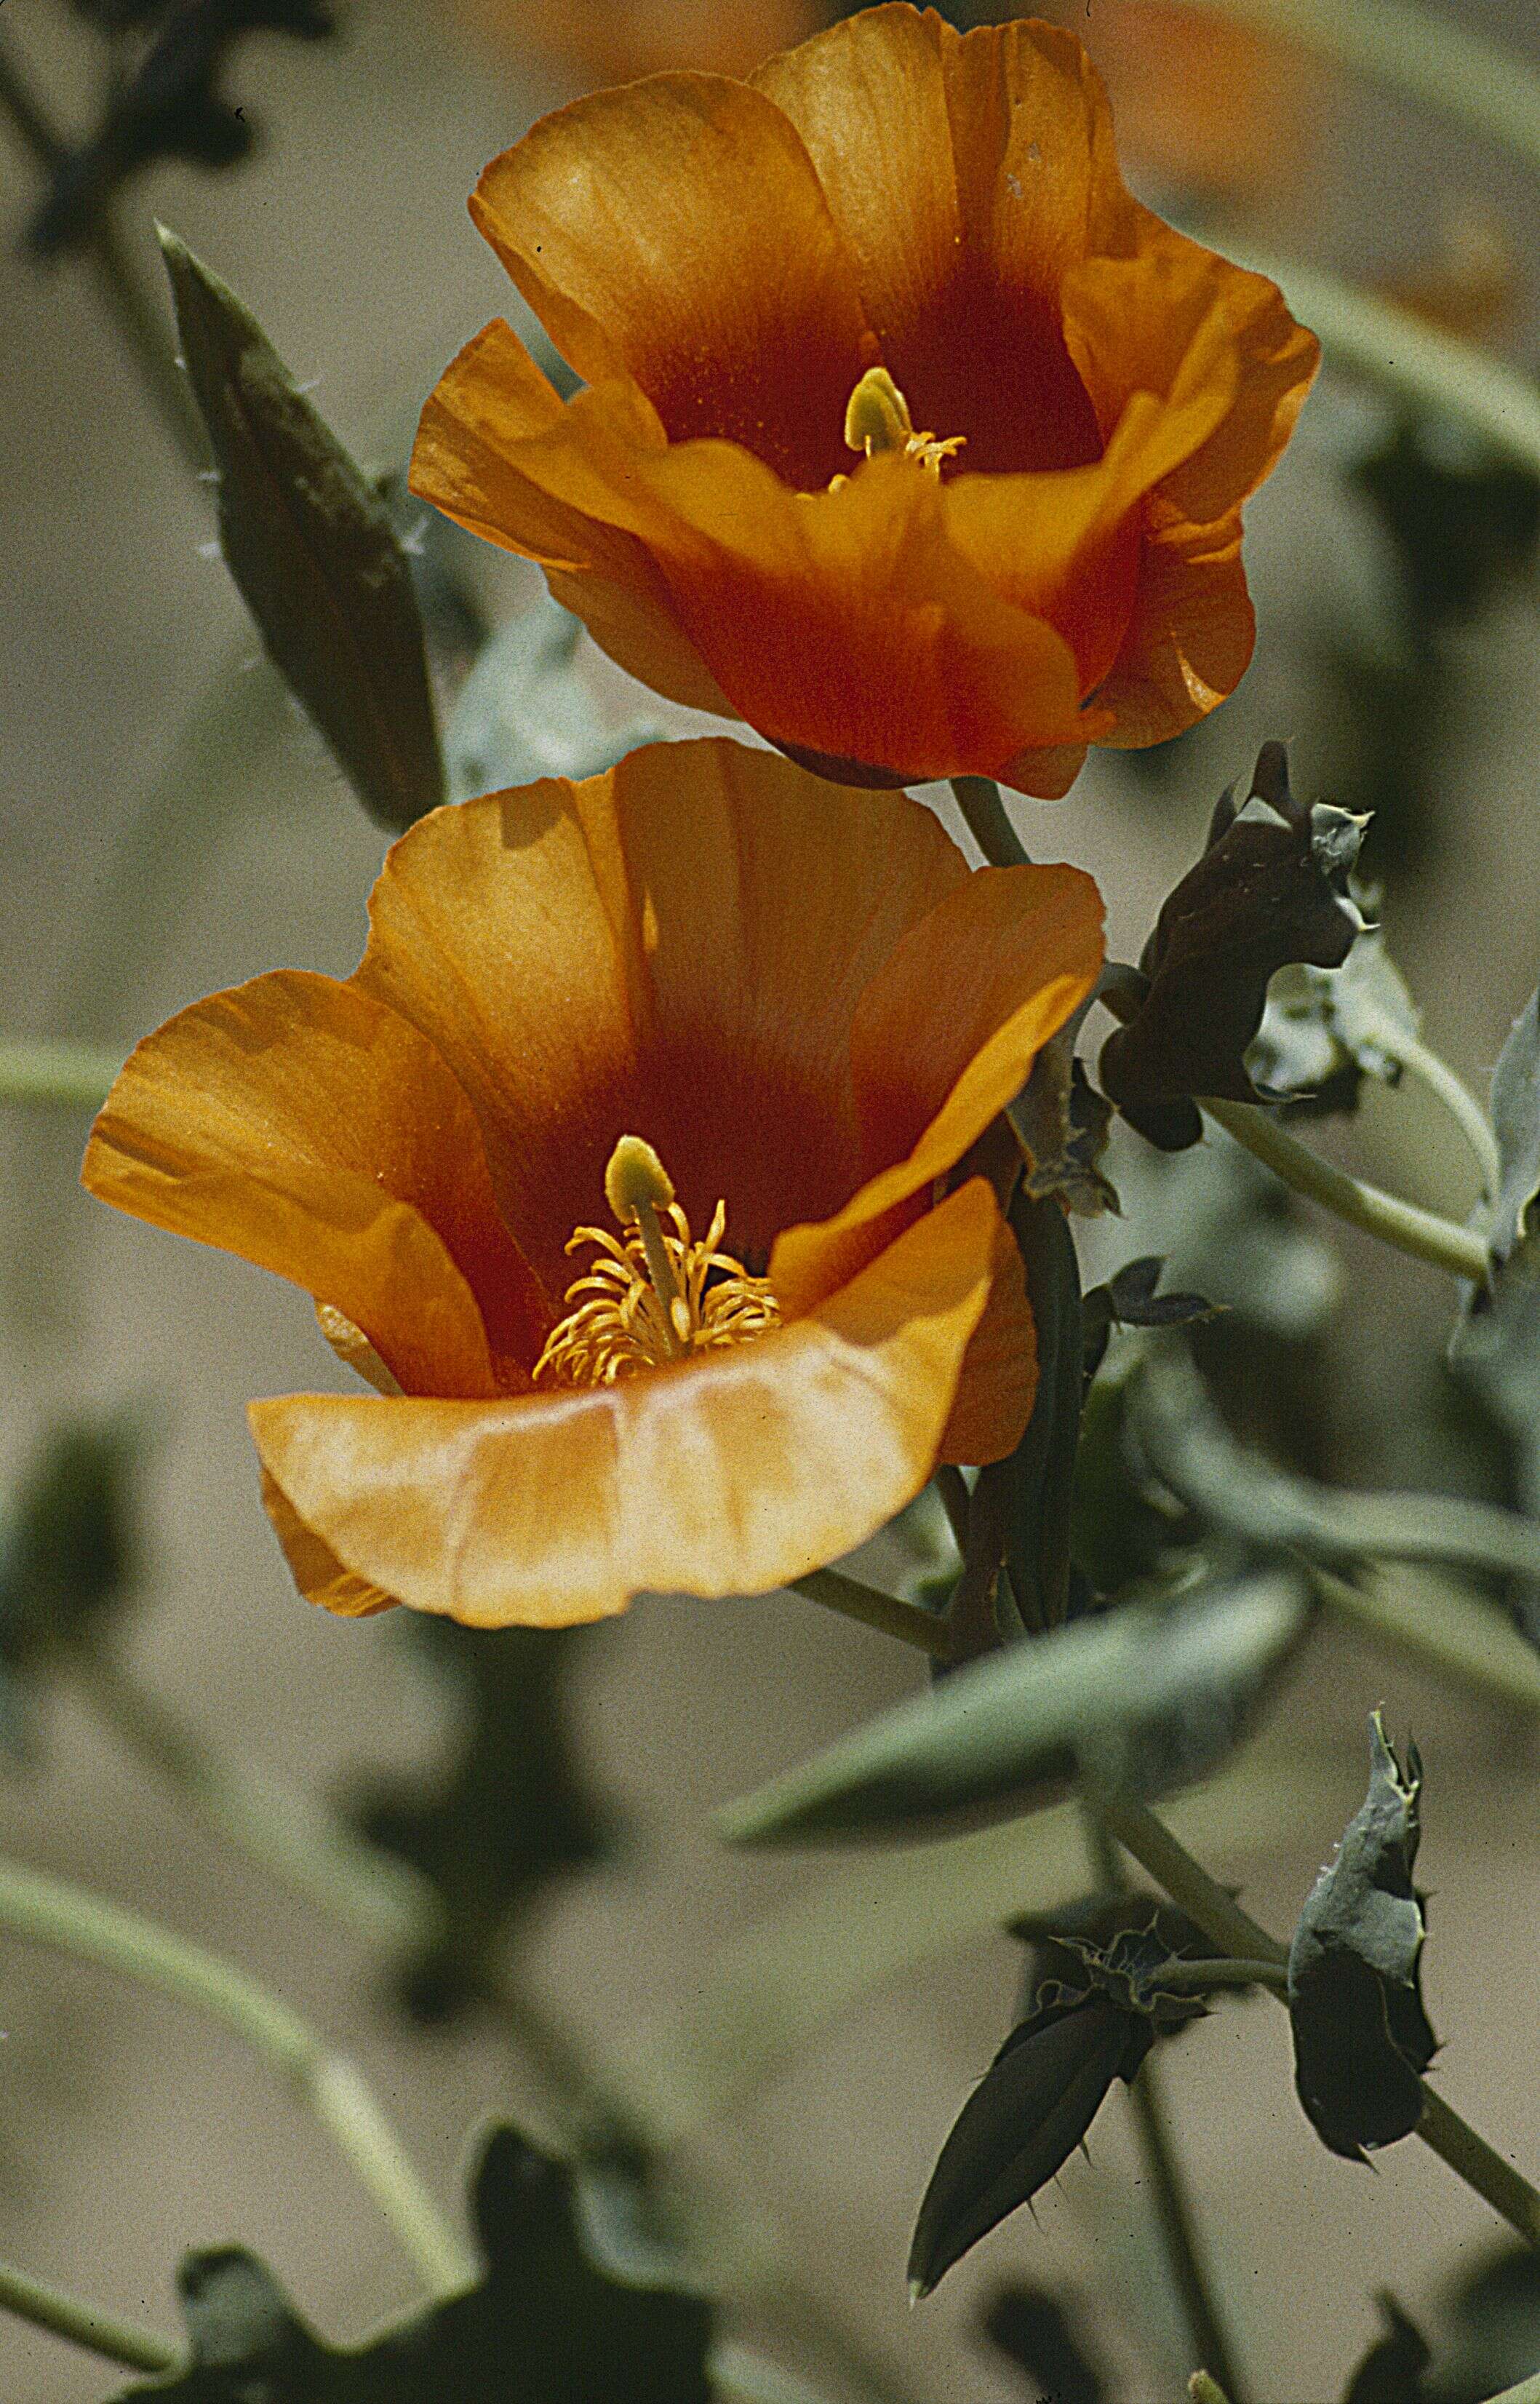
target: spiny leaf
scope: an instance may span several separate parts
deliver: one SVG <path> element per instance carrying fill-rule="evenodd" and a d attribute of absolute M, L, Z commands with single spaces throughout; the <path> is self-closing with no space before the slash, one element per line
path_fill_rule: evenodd
<path fill-rule="evenodd" d="M 445 798 L 421 621 L 407 563 L 385 504 L 291 378 L 252 314 L 175 235 L 160 231 L 187 369 L 206 425 L 216 465 L 219 541 L 227 563 L 276 664 L 328 743 L 365 806 L 381 825 L 398 832 Z"/>
<path fill-rule="evenodd" d="M 354 1796 L 349 1813 L 370 1841 L 409 1862 L 431 1880 L 443 1904 L 445 1927 L 429 1950 L 402 1965 L 402 1991 L 408 2009 L 422 2021 L 443 2021 L 467 2009 L 486 1992 L 493 1964 L 515 1928 L 558 1880 L 604 1856 L 611 1829 L 581 1783 L 568 1729 L 565 1689 L 584 1636 L 573 1630 L 472 1630 L 442 1618 L 413 1614 L 405 1631 L 448 1684 L 461 1711 L 451 1763 L 423 1785 L 393 1778 Z"/>
<path fill-rule="evenodd" d="M 1279 1570 L 1224 1583 L 1174 1602 L 1136 1605 L 1012 1645 L 957 1671 L 927 1695 L 883 1714 L 718 1815 L 718 1826 L 730 1842 L 769 1843 L 906 1832 L 939 1833 L 962 1821 L 1027 1812 L 1059 1798 L 1080 1778 L 1105 1789 L 1148 1795 L 1169 1792 L 1208 1772 L 1229 1750 L 1303 1627 L 1305 1611 L 1299 1581 Z"/>
<path fill-rule="evenodd" d="M 1335 967 L 1344 960 L 1364 920 L 1348 893 L 1348 877 L 1361 843 L 1364 821 L 1324 803 L 1308 808 L 1290 792 L 1284 748 L 1269 743 L 1259 755 L 1250 794 L 1239 809 L 1228 792 L 1216 808 L 1205 854 L 1167 898 L 1140 961 L 1144 997 L 1101 1052 L 1098 1076 L 1107 1095 L 1153 1142 L 1175 1150 L 1197 1139 L 1199 1129 L 1191 1097 L 1258 1099 L 1243 1059 L 1261 1024 L 1269 979 L 1291 961 Z"/>
<path fill-rule="evenodd" d="M 710 2404 L 707 2362 L 714 2313 L 706 2301 L 677 2290 L 627 2284 L 595 2259 L 583 2242 L 571 2174 L 506 2129 L 491 2137 L 475 2178 L 472 2202 L 487 2269 L 471 2292 L 396 2324 L 359 2350 L 333 2349 L 307 2328 L 261 2261 L 238 2248 L 191 2256 L 180 2276 L 193 2366 L 179 2378 L 126 2391 L 118 2404 L 160 2397 L 180 2404 L 590 2404 L 622 2396 L 628 2404 Z"/>
<path fill-rule="evenodd" d="M 1125 1264 L 1105 1284 L 1092 1289 L 1082 1297 L 1084 1333 L 1083 1365 L 1088 1383 L 1100 1367 L 1114 1326 L 1153 1329 L 1203 1321 L 1215 1315 L 1215 1307 L 1200 1294 L 1182 1292 L 1162 1295 L 1157 1292 L 1166 1263 L 1158 1255 L 1145 1255 Z"/>
<path fill-rule="evenodd" d="M 1289 2008 L 1295 2041 L 1297 2089 L 1307 2115 L 1327 2148 L 1352 2160 L 1410 2133 L 1422 2115 L 1422 2077 L 1437 2047 L 1420 1995 L 1420 1961 L 1424 1931 L 1422 1903 L 1411 1882 L 1420 1832 L 1421 1762 L 1413 1746 L 1404 1773 L 1376 1712 L 1370 1718 L 1371 1777 L 1367 1800 L 1348 1826 L 1334 1863 L 1321 1873 L 1299 1918 L 1289 1956 Z"/>
<path fill-rule="evenodd" d="M 908 2264 L 911 2296 L 923 2299 L 971 2247 L 1055 2176 L 1086 2135 L 1115 2077 L 1132 2078 L 1154 2039 L 1154 2021 L 1125 2011 L 1103 1993 L 1061 1990 L 1014 2029 L 964 2105 L 944 2145 L 920 2208 Z"/>

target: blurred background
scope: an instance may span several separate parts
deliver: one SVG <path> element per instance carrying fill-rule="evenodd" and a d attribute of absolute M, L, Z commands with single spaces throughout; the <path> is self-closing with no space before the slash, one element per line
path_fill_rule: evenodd
<path fill-rule="evenodd" d="M 0 790 L 0 1033 L 130 1042 L 191 998 L 280 964 L 348 971 L 383 842 L 271 672 L 212 541 L 212 502 L 172 445 L 77 255 L 23 249 L 44 185 L 13 123 L 0 122 L 6 762 Z M 1537 972 L 1535 489 L 1446 426 L 1413 426 L 1368 388 L 1328 375 L 1248 526 L 1258 653 L 1239 695 L 1193 735 L 1142 759 L 1095 755 L 1066 803 L 1013 805 L 1030 853 L 1089 866 L 1106 890 L 1114 952 L 1135 957 L 1161 896 L 1196 854 L 1214 798 L 1270 735 L 1290 740 L 1296 790 L 1378 813 L 1366 857 L 1429 1039 L 1479 1091 Z M 465 1724 L 434 1655 L 392 1615 L 349 1625 L 298 1600 L 260 1510 L 243 1411 L 248 1396 L 342 1385 L 302 1296 L 256 1271 L 115 1217 L 77 1190 L 85 1113 L 7 1108 L 0 1125 L 0 1492 L 21 1478 L 44 1433 L 68 1413 L 127 1409 L 144 1433 L 123 1650 L 140 1678 L 234 1757 L 331 1798 L 447 1774 Z M 461 342 L 513 299 L 464 206 L 479 169 L 541 112 L 596 84 L 681 64 L 741 71 L 828 20 L 810 0 L 354 0 L 329 40 L 243 42 L 226 81 L 260 139 L 229 174 L 161 161 L 126 188 L 122 235 L 173 349 L 150 217 L 164 218 L 237 290 L 361 461 L 398 469 L 429 384 Z M 941 2136 L 1002 2037 L 1018 1965 L 1006 1937 L 957 1940 L 851 2005 L 789 2069 L 711 2118 L 690 2142 L 716 2189 L 776 2215 L 812 2289 L 912 2398 L 1002 2404 L 1034 2390 L 979 2336 L 978 2305 L 1006 2278 L 1054 2288 L 1126 2404 L 1174 2399 L 1186 2367 L 1118 2093 L 1034 2219 L 1018 2215 L 910 2316 L 901 2277 L 912 2214 Z M 707 1607 L 650 1600 L 563 1656 L 575 1747 L 608 1852 L 547 1885 L 519 1924 L 520 1975 L 599 2062 L 635 2056 L 745 1932 L 816 1891 L 859 1922 L 881 1896 L 847 1862 L 736 1857 L 713 1841 L 709 1810 L 920 1684 L 912 1657 L 788 1596 Z M 182 2007 L 0 1940 L 0 2256 L 171 2330 L 180 2251 L 236 2239 L 259 2250 L 324 2331 L 353 2339 L 413 2294 L 386 2227 L 271 2071 Z M 1130 180 L 1197 229 L 1390 288 L 1517 361 L 1533 365 L 1540 180 L 1402 101 L 1272 40 L 1146 0 L 1075 0 L 1067 17 L 1108 75 Z M 1365 1712 L 1379 1702 L 1428 1762 L 1422 1870 L 1434 1894 L 1425 1976 L 1444 2093 L 1533 2173 L 1540 2159 L 1533 2020 L 1540 1874 L 1531 1739 L 1338 1634 L 1317 1635 L 1249 1751 L 1177 1820 L 1267 1922 L 1286 1927 L 1363 1788 Z M 539 2083 L 494 2021 L 420 1985 L 403 2000 L 385 1961 L 218 1844 L 113 1734 L 76 1682 L 32 1684 L 0 1779 L 0 1848 L 135 1905 L 257 1970 L 364 2062 L 437 2192 L 454 2203 L 471 2131 L 495 2115 L 541 2116 Z M 1246 2006 L 1167 2048 L 1172 2107 L 1219 2285 L 1261 2404 L 1339 2395 L 1388 2286 L 1436 2327 L 1455 2285 L 1499 2247 L 1498 2225 L 1423 2147 L 1400 2145 L 1371 2173 L 1327 2157 L 1296 2108 L 1283 2015 Z M 1213 1337 L 1210 1364 L 1233 1415 L 1288 1459 L 1341 1481 L 1511 1489 L 1514 1462 L 1447 1391 L 1445 1280 L 1301 1215 L 1286 1293 Z M 1464 1216 L 1476 1188 L 1432 1109 L 1408 1085 L 1309 1137 L 1409 1196 Z M 532 606 L 539 580 L 403 504 L 420 537 L 447 702 L 474 636 Z M 100 8 L 7 0 L 7 58 L 73 144 L 96 121 L 108 48 Z M 1089 1231 L 1092 1265 L 1172 1249 L 1213 1157 L 1165 1166 L 1127 1140 L 1125 1217 Z M 0 2394 L 26 2404 L 95 2404 L 124 2383 L 89 2356 L 0 2319 Z M 685 733 L 703 723 L 640 693 L 589 648 L 582 667 L 604 710 Z M 1532 0 L 1466 0 L 1447 13 L 1540 64 Z M 751 2308 L 743 2329 L 812 2378 L 821 2356 L 793 2313 Z M 1221 1237 L 1182 1268 L 1224 1299 Z"/>

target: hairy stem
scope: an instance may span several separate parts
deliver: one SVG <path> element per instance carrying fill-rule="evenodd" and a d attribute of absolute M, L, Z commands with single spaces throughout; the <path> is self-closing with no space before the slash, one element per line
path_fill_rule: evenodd
<path fill-rule="evenodd" d="M 0 2263 L 0 2308 L 81 2347 L 125 2367 L 153 2374 L 171 2373 L 183 2362 L 184 2350 L 154 2332 L 83 2302 L 10 2265 Z"/>
<path fill-rule="evenodd" d="M 947 1622 L 933 1614 L 884 1593 L 833 1569 L 821 1569 L 790 1582 L 790 1590 L 867 1627 L 902 1641 L 941 1660 L 948 1656 L 949 1634 Z"/>
<path fill-rule="evenodd" d="M 950 780 L 963 818 L 989 865 L 1008 867 L 1029 864 L 1029 857 L 1018 836 L 1007 813 L 998 786 L 992 779 L 978 776 L 960 776 Z"/>
<path fill-rule="evenodd" d="M 102 211 L 85 240 L 84 254 L 99 292 L 154 405 L 184 457 L 195 468 L 203 467 L 207 454 L 201 420 L 175 363 L 170 323 L 156 308 L 142 288 L 118 230 L 108 210 Z M 0 41 L 0 110 L 42 172 L 50 173 L 64 154 L 66 147 L 24 78 L 7 45 Z"/>
<path fill-rule="evenodd" d="M 1484 1281 L 1488 1269 L 1488 1251 L 1478 1236 L 1433 1213 L 1387 1194 L 1327 1164 L 1284 1131 L 1265 1111 L 1252 1105 L 1203 1097 L 1202 1109 L 1291 1189 L 1323 1205 L 1342 1219 L 1413 1257 L 1440 1267 L 1458 1278 L 1476 1282 Z"/>
<path fill-rule="evenodd" d="M 1172 2277 L 1186 2324 L 1194 2354 L 1224 2379 L 1235 2404 L 1244 2404 L 1230 2343 L 1211 2295 L 1194 2211 L 1172 2136 L 1158 2064 L 1152 2052 L 1129 2087 L 1130 2104 Z M 1124 1891 L 1127 1883 L 1118 1852 L 1100 1813 L 1089 1808 L 1084 1815 L 1088 1841 L 1099 1884 L 1113 1891 Z"/>
<path fill-rule="evenodd" d="M 1266 1963 L 1287 1964 L 1287 1950 L 1248 1915 L 1194 1859 L 1147 1807 L 1122 1798 L 1099 1800 L 1097 1810 L 1104 1826 L 1223 1951 Z M 1529 2244 L 1540 2250 L 1540 2193 L 1423 2082 L 1423 2112 L 1415 2132 Z M 1287 1997 L 1275 1986 L 1280 2002 Z"/>
<path fill-rule="evenodd" d="M 0 1923 L 26 1939 L 73 1953 L 219 2018 L 286 2076 L 370 2191 L 437 2299 L 451 2296 L 474 2284 L 479 2271 L 475 2257 L 423 2184 L 354 2063 L 332 2052 L 291 2007 L 235 1965 L 137 1914 L 58 1880 L 13 1863 L 0 1862 Z"/>

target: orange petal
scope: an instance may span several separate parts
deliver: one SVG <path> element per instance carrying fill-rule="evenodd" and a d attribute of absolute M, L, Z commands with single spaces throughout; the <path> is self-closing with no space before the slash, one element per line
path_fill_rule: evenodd
<path fill-rule="evenodd" d="M 1053 801 L 1063 798 L 1070 790 L 1086 761 L 1089 744 L 1023 749 L 996 772 L 1000 781 L 1013 790 L 1038 799 Z M 1101 728 L 1101 716 L 1097 717 L 1097 741 L 1111 739 Z"/>
<path fill-rule="evenodd" d="M 1089 246 L 1128 246 L 1117 235 L 1132 209 L 1117 174 L 1105 96 L 1077 41 L 1054 27 L 1029 21 L 958 35 L 936 16 L 896 4 L 867 10 L 770 63 L 753 78 L 798 127 L 855 261 L 864 300 L 891 370 L 909 398 L 917 426 L 967 435 L 969 468 L 992 471 L 1073 466 L 1095 458 L 1100 449 L 1095 416 L 1061 339 L 1059 281 Z"/>
<path fill-rule="evenodd" d="M 1212 523 L 1249 495 L 1269 473 L 1290 435 L 1319 366 L 1319 343 L 1291 317 L 1276 285 L 1225 259 L 1140 212 L 1140 247 L 1133 258 L 1089 258 L 1064 279 L 1065 334 L 1104 428 L 1116 424 L 1135 391 L 1170 395 L 1195 384 L 1195 359 L 1228 360 L 1229 388 L 1218 426 L 1161 488 L 1171 508 L 1195 523 Z"/>
<path fill-rule="evenodd" d="M 853 268 L 801 141 L 781 110 L 748 86 L 714 75 L 671 74 L 587 97 L 544 119 L 483 173 L 471 214 L 562 352 L 589 383 L 629 372 L 647 394 L 672 440 L 711 434 L 747 443 L 792 482 L 819 488 L 845 464 L 841 434 L 848 394 L 877 354 L 860 302 Z"/>
<path fill-rule="evenodd" d="M 96 1196 L 152 1223 L 227 1249 L 298 1283 L 356 1324 L 407 1391 L 480 1396 L 499 1391 L 493 1355 L 506 1354 L 505 1378 L 534 1358 L 549 1311 L 495 1212 L 475 1117 L 441 1057 L 402 1019 L 349 985 L 317 975 L 281 971 L 187 1009 L 135 1048 L 95 1125 L 82 1167 L 83 1181 Z"/>
<path fill-rule="evenodd" d="M 556 597 L 581 616 L 610 656 L 654 689 L 686 706 L 725 713 L 729 707 L 675 620 L 662 579 L 644 543 L 544 492 L 520 472 L 515 458 L 520 441 L 562 424 L 564 405 L 510 328 L 498 319 L 466 345 L 441 377 L 423 412 L 410 466 L 410 489 L 471 533 L 541 563 Z M 631 391 L 625 400 L 635 440 L 664 440 L 639 392 Z"/>
<path fill-rule="evenodd" d="M 1005 1220 L 997 1222 L 993 1275 L 988 1303 L 964 1354 L 956 1398 L 941 1440 L 940 1458 L 947 1461 L 980 1466 L 1007 1456 L 1020 1440 L 1030 1416 L 1037 1386 L 1036 1341 L 1020 1252 Z"/>
<path fill-rule="evenodd" d="M 1232 693 L 1249 664 L 1255 641 L 1255 619 L 1242 566 L 1241 516 L 1238 509 L 1213 526 L 1196 527 L 1180 521 L 1149 537 L 1142 553 L 1138 590 L 1120 657 L 1097 695 L 1098 705 L 1113 714 L 1114 729 L 1099 738 L 1110 748 L 1138 748 L 1169 739 L 1191 725 Z"/>
<path fill-rule="evenodd" d="M 261 1497 L 299 1592 L 310 1601 L 343 1616 L 367 1616 L 395 1607 L 395 1598 L 344 1567 L 326 1543 L 303 1523 L 265 1467 L 261 1473 Z"/>
<path fill-rule="evenodd" d="M 249 1418 L 264 1468 L 283 1500 L 281 1527 L 308 1530 L 319 1600 L 339 1589 L 328 1560 L 368 1590 L 475 1625 L 565 1625 L 616 1614 L 645 1589 L 708 1597 L 766 1591 L 850 1551 L 902 1508 L 932 1474 L 964 1354 L 988 1296 L 999 1213 L 988 1183 L 977 1179 L 918 1223 L 815 1314 L 761 1338 L 612 1388 L 487 1405 L 301 1396 L 253 1405 Z"/>
<path fill-rule="evenodd" d="M 868 1180 L 842 1209 L 821 1223 L 792 1226 L 776 1241 L 770 1272 L 784 1310 L 799 1313 L 841 1284 L 887 1236 L 904 1208 L 954 1166 L 1023 1085 L 1038 1050 L 1064 1023 L 1095 984 L 1103 959 L 1101 900 L 1092 879 L 1073 868 L 1024 868 L 979 870 L 909 931 L 863 996 L 853 1031 L 853 1063 Z"/>
<path fill-rule="evenodd" d="M 371 936 L 359 979 L 423 1029 L 450 1064 L 477 1110 L 504 1213 L 543 1277 L 554 1285 L 574 1274 L 562 1251 L 574 1225 L 603 1215 L 604 1167 L 620 1133 L 641 1132 L 660 1151 L 699 1233 L 719 1196 L 728 1203 L 728 1243 L 740 1252 L 765 1250 L 787 1219 L 833 1210 L 860 1176 L 849 1036 L 857 999 L 902 934 L 967 874 L 963 859 L 931 813 L 902 795 L 854 799 L 771 754 L 717 739 L 643 748 L 607 775 L 576 787 L 553 780 L 429 817 L 392 849 L 371 902 Z"/>
<path fill-rule="evenodd" d="M 944 487 L 943 505 L 950 538 L 1002 596 L 1052 624 L 1075 648 L 1083 692 L 1098 687 L 1118 655 L 1133 601 L 1144 530 L 1145 496 L 1192 458 L 1219 426 L 1235 398 L 1237 370 L 1233 346 L 1210 328 L 1180 362 L 1170 396 L 1137 391 L 1131 398 L 1099 463 L 1052 474 L 983 478 L 964 473 Z"/>
<path fill-rule="evenodd" d="M 714 441 L 645 449 L 613 389 L 578 396 L 562 427 L 520 445 L 517 463 L 533 484 L 645 541 L 669 590 L 679 624 L 735 709 L 785 750 L 859 763 L 898 785 L 971 770 L 988 775 L 1022 748 L 1076 740 L 1082 682 L 1071 647 L 1045 622 L 1002 598 L 948 538 L 940 482 L 895 454 L 867 460 L 837 491 L 797 494 L 741 447 Z"/>

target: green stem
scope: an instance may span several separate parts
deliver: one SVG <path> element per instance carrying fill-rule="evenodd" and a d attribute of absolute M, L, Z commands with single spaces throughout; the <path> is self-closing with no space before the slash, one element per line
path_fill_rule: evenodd
<path fill-rule="evenodd" d="M 1192 2374 L 1188 2383 L 1189 2404 L 1230 2404 L 1224 2390 L 1205 2369 L 1200 2369 Z"/>
<path fill-rule="evenodd" d="M 87 2304 L 7 2264 L 0 2263 L 0 2308 L 85 2349 L 128 2368 L 155 2374 L 169 2373 L 179 2368 L 185 2356 L 182 2349 L 154 2332 Z"/>
<path fill-rule="evenodd" d="M 96 1111 L 101 1107 L 122 1063 L 120 1052 L 87 1041 L 54 1040 L 50 1041 L 0 1042 L 0 1103 L 47 1105 Z"/>
<path fill-rule="evenodd" d="M 1158 2066 L 1152 2053 L 1129 2086 L 1129 2100 L 1172 2282 L 1178 2296 L 1194 2352 L 1201 2361 L 1214 2363 L 1238 2404 L 1243 2404 L 1237 2368 L 1226 2332 L 1211 2295 L 1194 2209 L 1172 2135 Z M 1084 1815 L 1088 1841 L 1099 1884 L 1118 1893 L 1128 1886 L 1120 1857 L 1100 1813 L 1089 1809 Z"/>
<path fill-rule="evenodd" d="M 371 1943 L 402 1946 L 426 1942 L 436 1932 L 441 1907 L 428 1880 L 350 1834 L 329 1810 L 312 1804 L 302 1793 L 224 1758 L 104 1647 L 80 1648 L 72 1657 L 75 1679 L 100 1717 L 127 1746 L 248 1857 Z"/>
<path fill-rule="evenodd" d="M 376 2200 L 437 2299 L 451 2296 L 474 2284 L 479 2271 L 474 2257 L 423 2186 L 355 2065 L 329 2050 L 297 2013 L 237 1966 L 133 1912 L 15 1863 L 0 1862 L 0 1923 L 25 1939 L 68 1951 L 219 2018 L 286 2076 Z"/>
<path fill-rule="evenodd" d="M 1125 1798 L 1098 1798 L 1097 1812 L 1107 1829 L 1220 1949 L 1237 1956 L 1286 1964 L 1287 1950 L 1246 1913 L 1194 1859 L 1148 1808 Z M 1530 2245 L 1540 2250 L 1540 2193 L 1423 2082 L 1423 2112 L 1415 2132 Z M 1287 1997 L 1275 1988 L 1280 2002 Z"/>
<path fill-rule="evenodd" d="M 1202 1993 L 1214 1989 L 1261 1986 L 1286 1992 L 1287 1975 L 1284 1966 L 1272 1961 L 1228 1956 L 1207 1959 L 1181 1958 L 1167 1963 L 1160 1970 L 1158 1984 L 1162 1992 Z"/>
<path fill-rule="evenodd" d="M 1380 1191 L 1327 1164 L 1285 1132 L 1268 1112 L 1253 1105 L 1203 1097 L 1202 1108 L 1238 1142 L 1295 1191 L 1317 1202 L 1343 1220 L 1401 1251 L 1470 1282 L 1484 1282 L 1488 1270 L 1488 1250 L 1478 1236 L 1439 1216 Z"/>
<path fill-rule="evenodd" d="M 201 421 L 174 359 L 170 321 L 160 314 L 144 293 L 110 210 L 103 209 L 85 240 L 84 253 L 101 297 L 114 321 L 151 399 L 184 457 L 195 468 L 202 468 L 208 455 Z M 8 49 L 0 42 L 0 113 L 7 118 L 41 171 L 49 174 L 65 153 L 64 144 L 27 84 Z"/>
<path fill-rule="evenodd" d="M 1200 14 L 1224 16 L 1300 43 L 1348 68 L 1379 78 L 1511 151 L 1540 172 L 1540 77 L 1518 50 L 1492 43 L 1456 21 L 1407 0 L 1373 0 L 1372 7 L 1339 7 L 1334 0 L 1185 0 Z"/>
<path fill-rule="evenodd" d="M 1444 1674 L 1471 1692 L 1507 1708 L 1540 1715 L 1540 1658 L 1497 1605 L 1444 1586 L 1428 1586 L 1416 1597 L 1406 1594 L 1403 1581 L 1373 1573 L 1356 1584 L 1311 1564 L 1309 1572 L 1315 1593 L 1328 1610 L 1406 1656 Z"/>
<path fill-rule="evenodd" d="M 834 1569 L 821 1569 L 789 1582 L 789 1589 L 858 1623 L 901 1641 L 939 1659 L 948 1658 L 949 1634 L 947 1623 L 933 1614 L 883 1593 Z"/>
<path fill-rule="evenodd" d="M 978 776 L 960 776 L 950 780 L 963 817 L 988 865 L 1008 867 L 1029 864 L 1029 858 L 1008 816 L 997 784 L 992 779 Z"/>
<path fill-rule="evenodd" d="M 1503 1166 L 1494 1131 L 1479 1102 L 1448 1063 L 1418 1039 L 1397 1034 L 1394 1040 L 1394 1054 L 1408 1072 L 1417 1077 L 1439 1101 L 1457 1126 L 1479 1169 L 1484 1194 L 1489 1200 L 1495 1200 L 1502 1181 Z"/>

